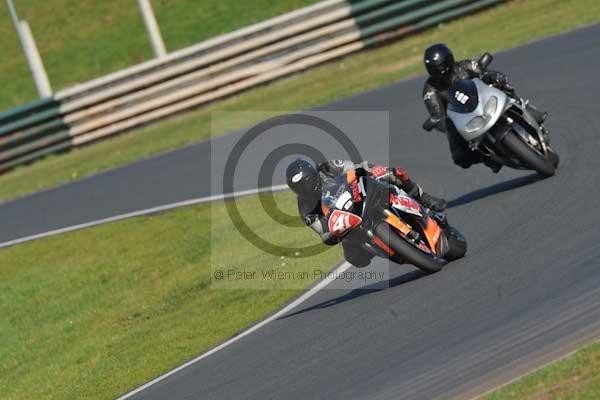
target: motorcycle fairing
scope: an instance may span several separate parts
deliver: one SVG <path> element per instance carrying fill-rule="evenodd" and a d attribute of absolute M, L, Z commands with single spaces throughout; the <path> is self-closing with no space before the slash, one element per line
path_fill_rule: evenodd
<path fill-rule="evenodd" d="M 458 81 L 451 86 L 448 91 L 449 102 L 448 104 L 447 115 L 454 125 L 456 129 L 466 141 L 479 140 L 495 124 L 505 111 L 506 107 L 512 104 L 509 97 L 502 91 L 493 87 L 488 86 L 478 78 L 473 78 L 470 80 L 464 80 Z M 461 85 L 467 85 L 466 82 L 470 82 L 469 87 L 475 88 L 477 93 L 475 98 L 477 99 L 476 107 L 469 112 L 470 107 L 460 107 L 453 105 L 452 100 L 456 93 L 461 91 L 456 89 L 462 87 Z M 481 118 L 484 122 L 477 130 L 470 131 L 466 128 L 475 118 Z M 493 96 L 496 100 L 496 107 L 494 111 L 489 114 L 485 114 L 484 109 Z"/>
<path fill-rule="evenodd" d="M 382 239 L 371 234 L 378 222 L 387 223 L 399 234 L 423 252 L 433 255 L 441 254 L 442 231 L 436 221 L 431 218 L 417 201 L 400 189 L 371 177 L 357 177 L 354 171 L 350 171 L 346 176 L 342 175 L 327 185 L 322 196 L 322 206 L 324 213 L 328 218 L 328 228 L 333 235 L 360 242 L 369 237 L 373 246 L 389 256 L 393 255 L 393 251 Z M 416 230 L 421 232 L 423 239 L 418 241 L 412 241 L 406 238 L 415 230 L 411 226 L 414 222 Z M 404 218 L 409 218 L 408 223 Z"/>
<path fill-rule="evenodd" d="M 438 244 L 442 231 L 442 230 L 439 226 L 431 217 L 427 217 L 423 230 L 431 249 L 435 255 L 437 254 Z"/>
<path fill-rule="evenodd" d="M 473 112 L 477 107 L 479 103 L 478 90 L 476 84 L 471 80 L 459 80 L 450 87 L 448 91 L 448 109 L 458 113 L 467 114 Z"/>
<path fill-rule="evenodd" d="M 401 193 L 398 194 L 392 193 L 390 195 L 390 202 L 391 206 L 401 211 L 421 217 L 423 216 L 420 205 L 417 201 L 410 197 Z"/>

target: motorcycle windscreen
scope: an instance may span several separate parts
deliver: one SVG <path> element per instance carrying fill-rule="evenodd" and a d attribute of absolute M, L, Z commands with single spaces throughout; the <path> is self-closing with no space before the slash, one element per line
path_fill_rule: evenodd
<path fill-rule="evenodd" d="M 476 84 L 471 80 L 460 80 L 451 85 L 451 86 L 448 90 L 447 97 L 448 95 L 448 109 L 456 113 L 467 114 L 472 112 L 477 108 L 479 100 L 478 99 L 478 93 Z"/>
<path fill-rule="evenodd" d="M 369 177 L 363 177 L 363 183 L 367 194 L 364 203 L 362 217 L 366 226 L 373 228 L 380 210 L 387 204 L 390 195 L 390 191 L 386 184 Z"/>

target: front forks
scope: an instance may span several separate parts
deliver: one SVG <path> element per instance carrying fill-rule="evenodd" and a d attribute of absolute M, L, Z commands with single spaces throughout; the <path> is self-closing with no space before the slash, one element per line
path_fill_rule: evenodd
<path fill-rule="evenodd" d="M 517 123 L 513 124 L 513 128 L 515 131 L 521 138 L 523 140 L 531 146 L 536 149 L 540 148 L 541 152 L 545 157 L 548 151 L 546 141 L 544 137 L 544 133 L 541 129 L 541 127 L 539 127 L 535 130 L 537 138 L 533 136 L 530 132 L 521 125 Z"/>

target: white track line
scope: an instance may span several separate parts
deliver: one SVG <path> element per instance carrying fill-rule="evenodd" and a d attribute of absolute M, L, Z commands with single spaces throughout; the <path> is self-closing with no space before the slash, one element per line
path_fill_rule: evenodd
<path fill-rule="evenodd" d="M 234 343 L 287 313 L 317 293 L 334 280 L 352 265 L 345 261 L 335 269 L 332 274 L 328 274 L 326 278 L 320 281 L 314 286 L 308 290 L 295 300 L 274 314 L 239 334 L 207 352 L 193 359 L 170 371 L 123 395 L 115 400 L 125 400 L 155 384 L 180 371 L 215 353 L 224 348 Z"/>
<path fill-rule="evenodd" d="M 201 198 L 191 199 L 179 202 L 164 205 L 114 216 L 54 230 L 45 232 L 0 243 L 0 248 L 4 248 L 46 237 L 53 236 L 69 232 L 99 225 L 122 220 L 134 217 L 142 216 L 174 209 L 187 206 L 195 205 L 237 197 L 248 196 L 270 191 L 277 192 L 286 190 L 288 188 L 285 184 L 275 186 L 248 190 L 232 193 L 215 195 Z"/>

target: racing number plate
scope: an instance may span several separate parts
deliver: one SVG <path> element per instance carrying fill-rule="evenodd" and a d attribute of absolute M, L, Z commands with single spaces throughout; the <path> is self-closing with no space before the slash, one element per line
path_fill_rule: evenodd
<path fill-rule="evenodd" d="M 346 232 L 360 224 L 362 222 L 362 218 L 356 215 L 349 212 L 338 210 L 334 210 L 329 217 L 328 222 L 329 231 L 333 234 L 337 236 L 343 236 Z"/>

